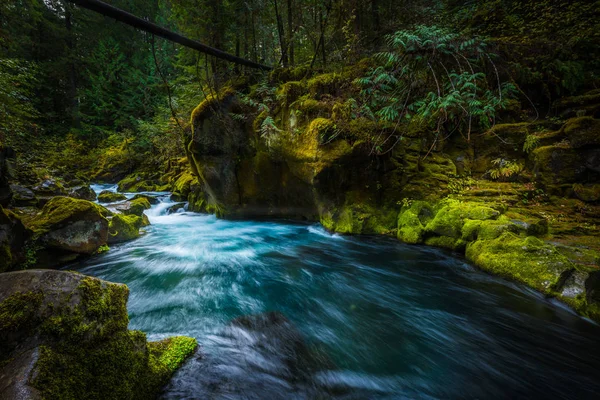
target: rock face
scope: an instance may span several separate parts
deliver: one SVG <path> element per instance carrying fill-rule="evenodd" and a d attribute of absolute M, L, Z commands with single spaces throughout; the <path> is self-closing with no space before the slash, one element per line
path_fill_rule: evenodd
<path fill-rule="evenodd" d="M 108 237 L 108 222 L 104 215 L 105 209 L 91 202 L 65 197 L 54 197 L 43 208 L 38 216 L 30 222 L 28 227 L 33 230 L 36 244 L 40 248 L 38 266 L 52 266 L 64 261 L 64 257 L 75 257 L 79 255 L 92 255 L 102 246 L 106 245 Z"/>
<path fill-rule="evenodd" d="M 10 203 L 12 196 L 12 192 L 9 183 L 10 179 L 12 178 L 14 166 L 15 154 L 11 148 L 5 147 L 0 144 L 0 205 L 6 207 Z"/>
<path fill-rule="evenodd" d="M 600 223 L 600 138 L 600 121 L 596 115 L 572 118 L 560 124 L 551 121 L 497 124 L 487 132 L 477 132 L 469 143 L 455 133 L 441 139 L 430 128 L 413 121 L 392 126 L 362 118 L 353 106 L 353 80 L 366 71 L 345 70 L 341 73 L 319 75 L 307 80 L 286 82 L 279 84 L 275 106 L 267 110 L 256 110 L 232 88 L 225 88 L 216 96 L 208 96 L 192 113 L 192 128 L 185 138 L 191 176 L 182 175 L 173 187 L 175 201 L 188 201 L 190 210 L 215 214 L 221 217 L 280 217 L 318 221 L 328 230 L 346 234 L 381 234 L 395 236 L 408 243 L 422 243 L 465 253 L 468 259 L 483 269 L 529 285 L 549 295 L 562 298 L 583 314 L 600 320 L 600 309 L 589 293 L 591 275 L 599 266 L 587 256 L 568 256 L 556 250 L 551 237 L 566 241 L 569 254 L 600 253 L 596 226 Z M 567 279 L 570 287 L 578 285 L 579 295 L 569 298 L 562 296 Z M 254 122 L 233 117 L 237 114 L 254 115 Z M 246 96 L 258 101 L 265 100 L 251 90 Z M 590 245 L 577 245 L 580 238 Z M 385 143 L 397 143 L 387 149 Z M 553 214 L 561 216 L 550 221 Z"/>
<path fill-rule="evenodd" d="M 13 399 L 84 399 L 88 398 L 107 399 L 146 399 L 155 397 L 171 375 L 196 348 L 196 340 L 179 336 L 156 343 L 148 343 L 143 332 L 127 331 L 128 321 L 126 305 L 129 291 L 125 285 L 110 283 L 76 273 L 44 270 L 3 273 L 0 282 L 0 398 Z"/>
<path fill-rule="evenodd" d="M 3 209 L 0 204 L 0 272 L 10 270 L 25 261 L 25 251 L 24 247 L 26 242 L 30 235 L 30 233 L 24 226 L 20 220 L 15 215 L 8 211 Z"/>

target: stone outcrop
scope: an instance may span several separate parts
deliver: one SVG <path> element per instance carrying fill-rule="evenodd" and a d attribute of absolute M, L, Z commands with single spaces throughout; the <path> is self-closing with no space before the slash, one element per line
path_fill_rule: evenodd
<path fill-rule="evenodd" d="M 69 398 L 146 399 L 155 397 L 173 373 L 196 348 L 195 338 L 176 337 L 153 343 L 147 342 L 145 334 L 138 331 L 129 331 L 127 309 L 128 289 L 125 285 L 112 283 L 70 272 L 43 270 L 3 273 L 0 282 L 0 398 L 13 399 L 65 399 Z"/>
<path fill-rule="evenodd" d="M 352 107 L 352 80 L 362 73 L 347 69 L 341 73 L 325 74 L 301 81 L 282 82 L 278 88 L 275 106 L 259 112 L 248 104 L 261 101 L 260 95 L 229 87 L 203 101 L 192 113 L 192 127 L 186 139 L 191 176 L 182 175 L 176 186 L 174 201 L 189 201 L 189 210 L 212 213 L 225 218 L 252 217 L 279 217 L 317 221 L 331 231 L 350 234 L 386 234 L 412 244 L 423 243 L 465 253 L 473 263 L 486 270 L 526 284 L 569 303 L 582 314 L 600 319 L 593 289 L 600 251 L 594 226 L 600 222 L 599 194 L 597 188 L 600 183 L 600 121 L 594 116 L 578 116 L 559 124 L 545 121 L 498 124 L 487 132 L 473 134 L 469 144 L 458 134 L 443 138 L 436 137 L 429 127 L 413 122 L 391 126 L 361 117 Z M 387 151 L 375 145 L 379 136 L 397 144 Z M 236 115 L 254 115 L 254 120 L 235 118 Z M 568 210 L 568 216 L 550 220 L 549 216 L 562 215 Z M 573 298 L 562 293 L 578 293 Z M 590 245 L 579 246 L 579 239 Z M 556 240 L 562 243 L 558 252 Z"/>
<path fill-rule="evenodd" d="M 54 197 L 46 203 L 39 214 L 28 223 L 28 227 L 33 231 L 35 245 L 37 249 L 37 265 L 47 267 L 54 266 L 80 255 L 89 255 L 93 254 L 106 245 L 108 237 L 108 221 L 106 217 L 109 211 L 98 205 L 87 201 L 64 197 Z"/>

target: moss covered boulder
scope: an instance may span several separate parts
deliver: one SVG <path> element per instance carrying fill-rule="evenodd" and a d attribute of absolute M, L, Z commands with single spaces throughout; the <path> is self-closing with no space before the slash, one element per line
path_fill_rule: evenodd
<path fill-rule="evenodd" d="M 98 202 L 103 203 L 112 203 L 122 201 L 127 199 L 127 197 L 122 194 L 106 190 L 101 192 L 98 196 Z"/>
<path fill-rule="evenodd" d="M 131 200 L 136 200 L 142 198 L 147 200 L 151 205 L 155 205 L 160 203 L 160 200 L 157 198 L 153 196 L 145 194 L 141 194 L 139 193 L 135 195 Z"/>
<path fill-rule="evenodd" d="M 544 293 L 548 293 L 560 286 L 562 275 L 573 268 L 573 264 L 552 246 L 533 236 L 523 237 L 510 232 L 506 232 L 498 237 L 490 240 L 480 240 L 470 243 L 465 250 L 467 258 L 481 268 L 492 273 L 526 284 Z"/>
<path fill-rule="evenodd" d="M 174 372 L 197 347 L 195 339 L 184 337 L 176 337 L 155 343 L 148 343 L 143 332 L 129 330 L 127 309 L 128 289 L 125 285 L 112 283 L 70 272 L 37 270 L 5 273 L 0 281 L 0 398 L 13 399 L 21 398 L 68 399 L 146 399 L 155 398 Z"/>
<path fill-rule="evenodd" d="M 21 221 L 16 215 L 9 211 L 4 209 L 0 206 L 0 273 L 12 269 L 25 261 L 25 244 L 31 233 L 25 227 Z"/>
<path fill-rule="evenodd" d="M 44 261 L 40 258 L 41 266 L 51 266 L 61 262 L 61 256 L 69 257 L 71 255 L 91 255 L 107 243 L 108 231 L 107 210 L 100 206 L 91 202 L 67 197 L 55 197 L 48 202 L 34 219 L 28 222 L 28 226 L 34 233 L 36 247 L 40 249 L 37 255 L 45 255 Z"/>
<path fill-rule="evenodd" d="M 108 242 L 109 244 L 123 242 L 135 239 L 140 236 L 139 230 L 144 224 L 142 218 L 136 215 L 127 215 L 115 214 L 109 222 L 109 231 Z"/>
<path fill-rule="evenodd" d="M 398 230 L 397 235 L 398 239 L 406 243 L 413 244 L 422 243 L 426 224 L 432 219 L 435 214 L 432 206 L 423 201 L 415 201 L 404 206 L 398 216 Z"/>
<path fill-rule="evenodd" d="M 165 182 L 161 182 L 159 178 L 151 174 L 137 173 L 128 176 L 118 182 L 118 188 L 119 192 L 127 192 L 131 193 L 136 192 L 143 192 L 166 191 L 170 190 L 170 185 Z"/>
<path fill-rule="evenodd" d="M 115 208 L 118 211 L 126 215 L 135 215 L 141 218 L 144 214 L 144 211 L 151 208 L 151 204 L 149 202 L 146 198 L 142 197 L 135 199 L 116 205 Z"/>

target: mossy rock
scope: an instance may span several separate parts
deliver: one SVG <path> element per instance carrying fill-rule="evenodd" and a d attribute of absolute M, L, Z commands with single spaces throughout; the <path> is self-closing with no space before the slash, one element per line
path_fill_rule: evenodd
<path fill-rule="evenodd" d="M 321 213 L 320 222 L 327 230 L 343 234 L 376 234 L 389 235 L 395 232 L 397 224 L 397 210 L 381 208 L 377 208 L 365 203 L 349 203 L 341 207 L 326 211 Z"/>
<path fill-rule="evenodd" d="M 433 219 L 429 222 L 425 228 L 427 235 L 432 236 L 444 236 L 456 239 L 462 238 L 462 230 L 466 220 L 484 220 L 495 219 L 500 216 L 500 212 L 492 208 L 476 203 L 461 202 L 454 200 L 448 200 L 440 204 L 441 207 Z"/>
<path fill-rule="evenodd" d="M 469 244 L 466 249 L 466 258 L 479 267 L 496 275 L 505 277 L 528 285 L 544 293 L 549 293 L 561 284 L 561 275 L 573 267 L 572 263 L 552 246 L 533 236 L 523 237 L 510 232 L 505 232 L 497 238 L 489 240 L 478 240 Z"/>
<path fill-rule="evenodd" d="M 306 89 L 305 85 L 299 81 L 290 81 L 292 82 L 287 82 L 279 86 L 276 93 L 277 97 L 286 105 L 290 105 L 300 97 L 303 95 Z"/>
<path fill-rule="evenodd" d="M 316 138 L 319 144 L 323 144 L 329 142 L 335 138 L 336 132 L 336 126 L 334 122 L 329 119 L 325 118 L 315 118 L 310 124 L 309 128 L 305 134 L 312 138 Z"/>
<path fill-rule="evenodd" d="M 156 205 L 160 203 L 160 200 L 157 198 L 153 196 L 145 194 L 136 194 L 131 200 L 143 199 L 147 200 L 149 204 L 154 205 Z"/>
<path fill-rule="evenodd" d="M 578 152 L 571 148 L 561 145 L 553 145 L 551 146 L 545 146 L 535 149 L 532 153 L 533 160 L 535 164 L 534 171 L 538 180 L 547 185 L 572 183 L 577 182 L 582 178 L 586 168 L 582 159 Z"/>
<path fill-rule="evenodd" d="M 429 203 L 422 201 L 414 201 L 407 207 L 403 207 L 398 218 L 398 230 L 397 235 L 398 239 L 406 243 L 413 244 L 423 243 L 423 235 L 425 231 L 425 227 L 429 221 L 435 214 L 433 208 Z"/>
<path fill-rule="evenodd" d="M 129 241 L 138 238 L 140 235 L 139 231 L 143 224 L 142 218 L 136 215 L 127 215 L 115 214 L 109 222 L 109 231 L 108 242 L 109 244 Z"/>
<path fill-rule="evenodd" d="M 184 171 L 174 183 L 172 186 L 172 192 L 177 194 L 179 197 L 187 199 L 191 190 L 191 186 L 195 183 L 197 183 L 197 178 L 193 175 L 191 171 Z"/>
<path fill-rule="evenodd" d="M 0 398 L 84 399 L 142 399 L 155 398 L 174 372 L 194 351 L 197 345 L 194 338 L 176 337 L 149 344 L 143 332 L 127 330 L 128 318 L 126 304 L 129 292 L 125 285 L 111 283 L 72 272 L 37 270 L 4 274 L 0 284 L 0 375 L 5 378 L 5 384 L 0 387 Z"/>
<path fill-rule="evenodd" d="M 111 191 L 105 190 L 100 193 L 97 198 L 98 202 L 103 203 L 112 203 L 122 201 L 127 199 L 128 198 L 124 195 L 120 193 L 116 193 Z"/>
<path fill-rule="evenodd" d="M 89 201 L 63 197 L 55 197 L 50 200 L 36 217 L 28 223 L 28 227 L 34 232 L 34 238 L 37 244 L 48 250 L 53 250 L 79 254 L 94 254 L 101 246 L 106 245 L 108 236 L 108 222 L 104 215 L 106 210 L 102 207 Z"/>
<path fill-rule="evenodd" d="M 13 213 L 0 206 L 0 272 L 4 272 L 15 268 L 26 261 L 25 243 L 29 239 L 30 233 L 25 227 L 19 218 Z"/>
<path fill-rule="evenodd" d="M 160 191 L 164 188 L 168 190 L 168 185 L 161 185 L 156 180 L 148 179 L 141 174 L 134 174 L 128 176 L 122 180 L 118 184 L 118 191 L 121 192 L 135 193 L 136 192 L 145 192 Z"/>
<path fill-rule="evenodd" d="M 581 117 L 568 120 L 565 124 L 562 129 L 572 148 L 576 149 L 589 146 L 596 146 L 600 145 L 600 120 L 589 117 Z"/>
<path fill-rule="evenodd" d="M 135 215 L 139 217 L 143 217 L 144 211 L 151 208 L 151 204 L 149 202 L 146 198 L 141 197 L 136 199 L 135 199 L 119 204 L 115 208 L 116 210 L 126 215 Z"/>
<path fill-rule="evenodd" d="M 573 184 L 573 192 L 577 198 L 585 202 L 590 203 L 596 203 L 600 201 L 600 184 Z"/>

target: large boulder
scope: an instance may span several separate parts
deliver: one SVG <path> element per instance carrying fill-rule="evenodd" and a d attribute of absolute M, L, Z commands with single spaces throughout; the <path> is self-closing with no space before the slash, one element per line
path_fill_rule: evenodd
<path fill-rule="evenodd" d="M 108 237 L 108 221 L 105 217 L 108 211 L 100 206 L 91 202 L 67 197 L 55 197 L 50 200 L 33 220 L 29 222 L 29 226 L 33 231 L 36 244 L 40 249 L 37 255 L 44 256 L 38 260 L 42 266 L 53 266 L 65 260 L 58 256 L 67 257 L 81 255 L 90 255 L 96 253 L 101 247 L 106 245 Z"/>
<path fill-rule="evenodd" d="M 154 399 L 172 374 L 196 348 L 195 338 L 176 337 L 149 344 L 144 333 L 137 331 L 129 331 L 127 309 L 128 289 L 125 285 L 112 283 L 71 272 L 44 270 L 34 270 L 5 273 L 0 280 L 0 399 Z"/>
<path fill-rule="evenodd" d="M 144 226 L 144 222 L 142 218 L 136 215 L 127 215 L 115 214 L 109 222 L 109 229 L 108 244 L 124 242 L 138 238 L 140 234 L 139 232 L 141 227 Z"/>
<path fill-rule="evenodd" d="M 3 209 L 0 204 L 0 273 L 12 269 L 25 261 L 25 251 L 24 247 L 30 233 L 24 226 L 18 217 L 9 211 Z"/>
<path fill-rule="evenodd" d="M 277 311 L 268 313 L 240 317 L 233 321 L 220 333 L 219 340 L 224 350 L 216 357 L 209 355 L 201 359 L 192 358 L 178 373 L 174 379 L 172 387 L 167 387 L 167 392 L 174 398 L 193 398 L 200 399 L 223 398 L 246 398 L 279 399 L 289 398 L 322 399 L 331 398 L 327 391 L 319 386 L 320 382 L 314 376 L 320 371 L 333 369 L 334 365 L 324 353 L 307 344 L 302 335 L 290 320 Z M 337 388 L 341 399 L 345 393 L 344 388 Z M 357 398 L 369 398 L 357 394 Z"/>

